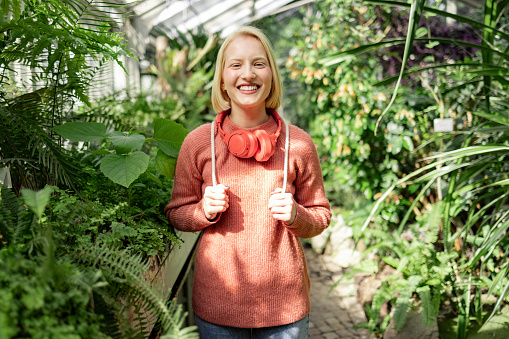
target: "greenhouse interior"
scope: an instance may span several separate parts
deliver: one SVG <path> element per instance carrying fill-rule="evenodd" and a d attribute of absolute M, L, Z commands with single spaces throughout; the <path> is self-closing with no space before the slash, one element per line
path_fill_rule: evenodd
<path fill-rule="evenodd" d="M 251 328 L 247 338 L 270 338 L 255 335 L 258 328 L 292 323 L 306 312 L 306 333 L 288 338 L 480 339 L 509 337 L 509 0 L 0 0 L 0 46 L 0 338 L 206 338 L 194 310 L 212 324 Z M 211 283 L 215 276 L 203 277 L 205 259 L 237 272 L 244 272 L 221 260 L 231 254 L 241 264 L 261 252 L 274 260 L 266 266 L 275 272 L 285 251 L 270 252 L 287 245 L 296 259 L 305 258 L 296 281 L 307 304 L 291 309 L 288 300 L 266 306 L 265 291 L 281 300 L 297 288 L 285 280 L 298 263 L 282 263 L 277 276 L 264 286 L 268 272 L 253 264 L 252 273 Z M 268 160 L 236 155 L 228 140 L 237 140 L 231 126 L 254 131 L 255 141 L 256 152 L 269 152 Z M 259 193 L 269 204 L 268 212 L 243 210 L 255 189 L 268 188 L 268 176 L 280 175 L 283 186 L 279 193 Z M 234 184 L 241 170 L 230 170 L 226 164 L 249 164 L 263 173 L 234 188 L 215 183 L 229 169 Z M 246 281 L 264 291 L 246 297 L 250 305 L 228 304 L 231 290 Z M 211 314 L 199 298 L 212 299 L 196 281 L 222 288 L 215 301 L 228 309 L 224 314 Z M 229 232 L 234 211 L 249 221 L 273 213 L 265 229 L 242 223 L 242 232 Z M 251 126 L 236 123 L 255 108 L 261 108 L 266 120 Z M 189 206 L 189 225 L 176 225 L 184 208 Z M 226 84 L 233 77 L 260 79 L 239 85 Z M 257 247 L 230 244 L 226 239 L 246 239 L 245 244 L 255 243 Z M 279 78 L 282 84 L 277 105 L 267 99 L 275 97 Z M 283 201 L 284 212 L 274 212 L 269 205 Z M 262 35 L 235 33 L 247 26 Z M 267 125 L 279 127 L 276 133 L 256 129 Z M 255 325 L 235 319 L 268 319 Z M 227 111 L 217 110 L 219 97 L 228 105 Z M 270 239 L 255 232 L 279 234 Z M 187 201 L 176 208 L 177 198 Z M 222 209 L 211 209 L 218 200 Z M 211 319 L 226 319 L 224 325 Z"/>

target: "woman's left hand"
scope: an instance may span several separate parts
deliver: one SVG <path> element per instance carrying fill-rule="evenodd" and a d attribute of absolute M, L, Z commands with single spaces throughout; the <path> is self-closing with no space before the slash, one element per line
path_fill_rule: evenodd
<path fill-rule="evenodd" d="M 296 215 L 296 211 L 295 202 L 291 193 L 282 193 L 282 188 L 276 188 L 271 194 L 268 206 L 274 218 L 282 221 L 289 225 L 293 223 L 295 219 Z"/>

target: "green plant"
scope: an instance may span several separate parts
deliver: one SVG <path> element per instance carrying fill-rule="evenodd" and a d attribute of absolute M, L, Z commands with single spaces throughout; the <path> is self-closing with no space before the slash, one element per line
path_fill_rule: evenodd
<path fill-rule="evenodd" d="M 400 330 L 404 325 L 408 311 L 415 306 L 411 301 L 414 295 L 419 295 L 423 320 L 427 326 L 432 326 L 437 318 L 441 301 L 447 300 L 452 290 L 449 278 L 455 269 L 452 261 L 458 257 L 457 253 L 436 252 L 436 245 L 438 234 L 438 228 L 443 210 L 443 205 L 437 204 L 423 214 L 401 234 L 394 230 L 375 228 L 369 228 L 364 236 L 367 239 L 376 239 L 376 243 L 366 249 L 363 255 L 376 252 L 380 262 L 375 264 L 378 269 L 374 273 L 381 284 L 374 294 L 371 302 L 366 305 L 367 313 L 369 321 L 358 325 L 364 326 L 376 333 L 382 335 L 387 328 L 391 315 L 388 311 L 382 320 L 381 318 L 382 308 L 393 309 L 392 315 L 396 330 Z M 354 267 L 354 272 L 360 268 Z"/>
<path fill-rule="evenodd" d="M 21 187 L 41 188 L 48 184 L 62 183 L 71 186 L 79 179 L 72 175 L 76 169 L 76 163 L 61 146 L 61 140 L 52 132 L 51 128 L 68 120 L 79 102 L 90 104 L 89 95 L 93 89 L 93 79 L 104 63 L 116 60 L 121 66 L 120 56 L 128 54 L 126 44 L 120 33 L 113 33 L 112 28 L 116 25 L 104 9 L 105 5 L 116 7 L 123 6 L 95 0 L 84 1 L 68 0 L 38 0 L 22 1 L 4 0 L 2 4 L 3 8 L 0 18 L 0 75 L 2 85 L 0 89 L 0 127 L 2 131 L 0 154 L 0 165 L 9 167 L 14 189 L 18 192 Z M 22 70 L 29 69 L 29 73 Z"/>
<path fill-rule="evenodd" d="M 187 129 L 192 130 L 211 119 L 210 110 L 211 106 L 210 89 L 214 71 L 215 60 L 219 47 L 219 39 L 217 34 L 206 34 L 202 27 L 195 32 L 179 32 L 175 38 L 170 38 L 162 32 L 160 38 L 164 38 L 168 45 L 163 47 L 157 56 L 157 60 L 150 66 L 150 73 L 157 75 L 163 101 L 167 101 L 169 97 L 178 104 L 178 108 L 174 111 L 175 120 L 183 124 Z"/>
<path fill-rule="evenodd" d="M 94 0 L 33 0 L 27 1 L 5 0 L 0 2 L 3 11 L 0 17 L 0 126 L 1 130 L 0 165 L 9 167 L 13 182 L 13 191 L 2 186 L 0 209 L 0 337 L 91 338 L 146 337 L 152 323 L 157 319 L 167 337 L 182 338 L 197 338 L 192 328 L 183 328 L 183 311 L 173 303 L 167 304 L 162 292 L 152 285 L 152 267 L 161 263 L 162 255 L 179 245 L 179 241 L 162 212 L 171 191 L 172 171 L 181 141 L 187 132 L 176 123 L 163 119 L 155 122 L 154 135 L 134 132 L 133 122 L 91 116 L 86 113 L 98 108 L 91 101 L 97 74 L 105 63 L 113 61 L 122 65 L 119 57 L 130 54 L 114 20 L 110 18 L 110 11 L 126 5 Z M 84 139 L 84 143 L 66 141 L 55 132 L 71 133 L 71 140 Z M 78 123 L 85 117 L 90 120 L 96 119 L 102 123 Z M 106 102 L 100 108 L 106 111 L 111 110 L 112 102 Z M 103 163 L 104 176 L 96 169 L 99 162 Z M 129 322 L 124 313 L 129 311 L 134 320 Z M 147 121 L 146 117 L 135 117 L 133 121 Z"/>
<path fill-rule="evenodd" d="M 162 293 L 151 285 L 149 270 L 152 261 L 141 252 L 136 253 L 131 247 L 114 246 L 98 237 L 87 242 L 85 236 L 76 231 L 82 224 L 87 225 L 87 215 L 81 214 L 80 205 L 84 203 L 73 199 L 57 189 L 58 195 L 50 196 L 53 189 L 47 186 L 44 190 L 36 192 L 26 189 L 22 191 L 23 199 L 19 200 L 10 190 L 3 187 L 0 214 L 2 236 L 0 254 L 0 291 L 3 296 L 0 306 L 1 335 L 6 338 L 42 336 L 46 338 L 78 338 L 82 337 L 107 338 L 133 338 L 148 334 L 150 323 L 159 320 L 164 333 L 175 338 L 197 338 L 192 328 L 183 328 L 182 310 L 173 303 L 166 304 Z M 63 208 L 73 206 L 79 214 L 63 215 Z M 69 224 L 64 227 L 64 222 L 54 223 L 55 218 L 68 218 Z M 130 322 L 125 316 L 127 311 L 133 318 Z M 100 220 L 92 220 L 90 225 L 99 224 Z M 49 201 L 57 198 L 56 204 Z M 22 203 L 29 207 L 24 209 Z"/>
<path fill-rule="evenodd" d="M 141 150 L 147 140 L 143 134 L 134 131 L 128 132 L 113 131 L 107 132 L 106 124 L 90 122 L 69 122 L 63 125 L 52 128 L 63 137 L 74 142 L 105 142 L 106 147 L 99 150 L 91 150 L 92 154 L 106 155 L 100 159 L 100 169 L 103 174 L 117 184 L 127 187 L 142 174 L 146 172 L 149 164 L 150 156 Z M 172 121 L 164 119 L 155 119 L 154 124 L 154 136 L 150 139 L 156 141 L 159 148 L 154 161 L 156 169 L 162 174 L 171 179 L 173 178 L 176 161 L 181 144 L 188 132 L 180 125 Z M 110 145 L 114 147 L 114 154 L 109 151 Z"/>
<path fill-rule="evenodd" d="M 416 148 L 418 144 L 429 135 L 428 125 L 429 117 L 417 115 L 418 111 L 427 108 L 432 102 L 420 88 L 408 92 L 392 107 L 393 119 L 384 121 L 388 124 L 382 133 L 375 134 L 377 121 L 388 100 L 385 89 L 372 86 L 382 75 L 382 53 L 368 53 L 351 55 L 332 65 L 325 65 L 320 61 L 334 53 L 354 48 L 360 44 L 380 39 L 384 36 L 379 23 L 369 18 L 376 15 L 374 10 L 355 1 L 326 1 L 315 4 L 313 13 L 305 18 L 305 23 L 295 33 L 296 46 L 287 61 L 286 70 L 288 77 L 298 81 L 299 91 L 303 101 L 301 105 L 289 108 L 292 112 L 297 111 L 305 118 L 311 136 L 315 139 L 321 160 L 324 177 L 330 197 L 343 196 L 339 192 L 350 192 L 352 196 L 361 195 L 369 201 L 378 197 L 378 193 L 389 187 L 402 176 L 414 169 L 417 161 L 427 153 L 432 145 Z M 391 220 L 406 210 L 406 203 L 413 194 L 401 188 L 392 198 L 402 203 Z M 344 203 L 339 198 L 334 204 L 339 206 Z"/>
<path fill-rule="evenodd" d="M 410 172 L 387 189 L 374 206 L 361 231 L 368 231 L 368 226 L 377 227 L 373 219 L 386 205 L 387 199 L 397 186 L 413 184 L 420 188 L 417 196 L 400 222 L 397 235 L 403 234 L 410 216 L 423 205 L 423 198 L 430 198 L 433 191 L 437 192 L 438 203 L 443 207 L 441 222 L 435 225 L 441 233 L 434 245 L 438 256 L 449 258 L 451 266 L 440 284 L 451 288 L 442 290 L 441 300 L 451 302 L 453 310 L 457 315 L 455 329 L 457 338 L 464 338 L 475 333 L 484 333 L 502 303 L 506 302 L 509 289 L 507 282 L 507 255 L 509 251 L 507 236 L 508 221 L 507 200 L 509 193 L 507 189 L 508 168 L 503 164 L 507 161 L 509 136 L 506 100 L 508 96 L 507 82 L 504 78 L 507 74 L 509 36 L 502 30 L 507 2 L 485 1 L 484 21 L 478 22 L 467 17 L 445 12 L 433 7 L 425 7 L 425 1 L 416 0 L 410 4 L 388 1 L 370 1 L 371 3 L 409 8 L 409 24 L 406 38 L 391 39 L 370 44 L 332 56 L 323 62 L 334 64 L 343 57 L 383 46 L 405 43 L 402 66 L 398 76 L 382 81 L 384 85 L 396 81 L 393 97 L 385 113 L 399 93 L 398 89 L 404 78 L 425 71 L 430 71 L 450 77 L 455 71 L 463 75 L 460 84 L 439 88 L 437 94 L 439 106 L 442 118 L 447 114 L 462 120 L 461 130 L 437 135 L 438 146 L 435 155 L 427 157 L 424 164 L 417 170 Z M 406 70 L 411 48 L 417 42 L 427 43 L 430 49 L 436 49 L 439 43 L 445 43 L 474 48 L 479 52 L 477 57 L 444 64 L 431 64 L 428 68 L 416 67 Z M 483 38 L 480 42 L 455 39 L 437 38 L 430 34 L 421 38 L 417 36 L 420 18 L 431 14 L 444 18 L 451 18 L 478 29 Z M 427 307 L 434 304 L 427 289 L 418 288 L 417 282 L 413 289 L 421 298 L 421 304 Z M 468 101 L 458 101 L 454 94 L 467 89 Z M 496 302 L 492 305 L 485 302 L 492 293 L 496 295 Z M 427 310 L 425 319 L 433 319 L 438 313 Z M 442 266 L 438 263 L 431 265 L 434 270 Z M 415 268 L 407 274 L 414 274 L 420 272 Z M 395 314 L 403 320 L 404 312 Z"/>

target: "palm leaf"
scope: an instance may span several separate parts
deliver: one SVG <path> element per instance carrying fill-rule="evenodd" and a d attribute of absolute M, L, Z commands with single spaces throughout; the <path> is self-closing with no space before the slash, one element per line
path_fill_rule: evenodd
<path fill-rule="evenodd" d="M 340 52 L 328 57 L 319 60 L 319 62 L 327 66 L 333 65 L 342 61 L 350 56 L 366 52 L 370 50 L 385 46 L 391 46 L 405 44 L 405 49 L 409 39 L 404 38 L 395 38 L 380 41 L 375 43 L 363 45 L 359 47 L 345 51 Z M 412 39 L 412 42 L 425 42 L 427 43 L 431 41 L 436 42 L 450 44 L 472 48 L 498 55 L 507 61 L 509 61 L 509 56 L 506 52 L 498 50 L 490 46 L 485 45 L 481 45 L 467 41 L 449 38 L 431 37 L 429 38 L 416 38 Z M 487 65 L 490 67 L 500 67 L 490 62 L 483 61 L 482 65 Z M 402 68 L 403 73 L 406 71 Z"/>
<path fill-rule="evenodd" d="M 487 65 L 482 63 L 470 62 L 458 62 L 454 63 L 449 63 L 439 64 L 423 67 L 416 67 L 409 70 L 405 72 L 404 76 L 420 73 L 423 71 L 432 70 L 445 70 L 449 68 L 465 67 L 467 66 L 480 68 L 481 69 L 461 70 L 466 74 L 471 74 L 478 75 L 483 72 L 489 73 L 497 75 L 501 72 L 508 73 L 509 69 L 500 66 L 492 65 Z M 375 84 L 375 86 L 380 87 L 389 85 L 397 80 L 398 76 L 391 76 Z"/>
<path fill-rule="evenodd" d="M 493 34 L 497 35 L 506 40 L 509 40 L 509 34 L 503 31 L 498 30 L 496 27 L 487 25 L 478 21 L 473 20 L 466 16 L 459 15 L 431 7 L 425 6 L 424 5 L 423 12 L 427 12 L 439 15 L 440 17 L 451 18 L 459 22 L 465 23 L 478 28 L 489 31 Z M 411 4 L 397 1 L 385 0 L 365 0 L 364 3 L 379 5 L 385 5 L 390 6 L 397 7 L 410 8 Z M 505 7 L 508 5 L 508 1 L 506 0 L 498 6 L 499 14 L 500 15 Z"/>

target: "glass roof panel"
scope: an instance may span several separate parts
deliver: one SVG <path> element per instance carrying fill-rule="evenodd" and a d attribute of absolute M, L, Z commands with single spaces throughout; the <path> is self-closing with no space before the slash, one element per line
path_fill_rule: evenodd
<path fill-rule="evenodd" d="M 207 31 L 213 33 L 222 32 L 223 37 L 242 25 L 269 15 L 285 6 L 291 4 L 304 4 L 315 0 L 302 0 L 298 1 L 294 0 L 146 0 L 130 3 L 129 8 L 138 19 L 142 21 L 152 35 L 157 35 L 156 30 L 164 31 L 168 36 L 174 36 L 177 30 L 182 31 L 193 30 L 201 25 Z M 132 0 L 116 0 L 117 2 L 128 3 L 132 2 Z"/>

